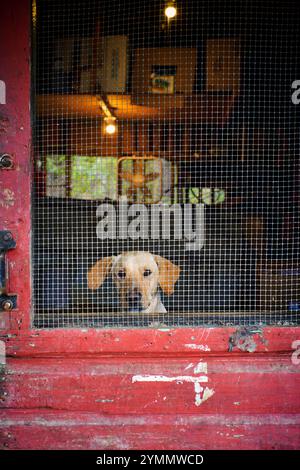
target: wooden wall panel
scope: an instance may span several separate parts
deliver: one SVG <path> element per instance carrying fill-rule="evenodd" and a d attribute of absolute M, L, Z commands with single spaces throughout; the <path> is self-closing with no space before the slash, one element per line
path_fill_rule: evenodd
<path fill-rule="evenodd" d="M 179 48 L 164 47 L 160 48 L 146 48 L 136 49 L 134 52 L 134 58 L 132 80 L 132 88 L 134 94 L 150 93 L 152 66 L 157 65 L 177 66 L 175 81 L 175 93 L 191 95 L 193 92 L 196 72 L 197 58 L 197 48 Z"/>
<path fill-rule="evenodd" d="M 207 43 L 206 70 L 206 90 L 214 92 L 230 92 L 234 95 L 238 95 L 240 84 L 240 43 L 238 39 L 232 39 L 228 38 L 224 39 L 219 38 L 217 39 L 209 39 Z"/>
<path fill-rule="evenodd" d="M 238 357 L 207 357 L 199 352 L 197 357 L 171 358 L 138 357 L 85 359 L 77 358 L 9 360 L 7 365 L 2 400 L 3 409 L 0 413 L 1 426 L 0 447 L 12 449 L 219 449 L 297 449 L 299 445 L 300 403 L 298 391 L 300 384 L 299 367 L 292 364 L 289 355 L 264 357 L 247 353 Z"/>

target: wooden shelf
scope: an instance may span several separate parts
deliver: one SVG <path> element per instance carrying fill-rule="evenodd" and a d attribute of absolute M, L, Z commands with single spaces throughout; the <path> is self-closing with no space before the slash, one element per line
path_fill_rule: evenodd
<path fill-rule="evenodd" d="M 180 94 L 170 95 L 150 95 L 152 94 L 139 95 L 109 94 L 106 98 L 115 116 L 121 120 L 166 120 L 174 122 L 180 122 L 186 125 L 198 122 L 209 123 L 213 123 L 223 125 L 227 122 L 234 104 L 235 96 L 216 94 L 212 94 L 184 95 Z M 82 95 L 49 95 L 37 95 L 37 113 L 38 117 L 53 117 L 53 119 L 83 118 L 84 117 L 92 119 L 103 117 L 103 112 L 100 107 L 98 95 L 90 95 L 86 94 Z"/>

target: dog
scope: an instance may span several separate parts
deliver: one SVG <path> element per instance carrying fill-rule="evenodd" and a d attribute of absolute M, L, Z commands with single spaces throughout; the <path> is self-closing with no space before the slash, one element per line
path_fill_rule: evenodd
<path fill-rule="evenodd" d="M 180 268 L 168 260 L 158 255 L 140 251 L 128 251 L 115 256 L 107 257 L 99 260 L 92 266 L 87 275 L 88 287 L 91 289 L 97 289 L 102 285 L 106 277 L 111 274 L 114 282 L 118 290 L 122 308 L 129 312 L 152 313 L 166 313 L 166 310 L 160 299 L 159 286 L 165 294 L 170 295 L 174 292 L 174 288 L 180 274 Z"/>

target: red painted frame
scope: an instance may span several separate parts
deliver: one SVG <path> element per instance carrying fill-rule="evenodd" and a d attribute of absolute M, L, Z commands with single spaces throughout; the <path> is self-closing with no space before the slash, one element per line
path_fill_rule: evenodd
<path fill-rule="evenodd" d="M 1 69 L 1 79 L 6 83 L 6 104 L 0 104 L 0 152 L 12 154 L 14 161 L 14 168 L 10 170 L 0 170 L 0 211 L 1 229 L 11 231 L 17 243 L 17 249 L 10 251 L 8 257 L 8 266 L 9 270 L 8 287 L 9 292 L 18 294 L 18 310 L 10 314 L 1 313 L 1 328 L 15 326 L 27 330 L 30 326 L 30 246 L 30 195 L 31 181 L 30 174 L 31 134 L 30 111 L 30 5 L 29 1 L 19 1 L 15 0 L 2 5 L 1 10 L 0 45 Z"/>
<path fill-rule="evenodd" d="M 31 255 L 30 242 L 31 217 L 30 210 L 31 178 L 31 140 L 30 95 L 31 74 L 30 67 L 30 51 L 31 17 L 30 0 L 11 0 L 2 7 L 0 35 L 1 79 L 5 81 L 7 89 L 7 104 L 0 106 L 0 126 L 1 138 L 0 151 L 12 154 L 14 159 L 14 169 L 1 171 L 0 178 L 0 211 L 1 229 L 11 230 L 17 242 L 17 248 L 8 253 L 9 283 L 9 292 L 18 294 L 18 309 L 8 313 L 1 313 L 0 327 L 3 335 L 8 342 L 7 351 L 11 356 L 30 355 L 77 354 L 171 354 L 194 354 L 184 346 L 194 341 L 198 346 L 204 342 L 203 338 L 209 338 L 208 351 L 202 352 L 212 354 L 227 353 L 229 338 L 234 333 L 234 328 L 176 328 L 164 331 L 151 329 L 72 330 L 65 329 L 45 330 L 32 330 L 30 314 L 31 310 L 31 293 L 30 270 Z M 264 335 L 269 343 L 258 343 L 258 351 L 291 351 L 291 343 L 300 337 L 300 328 L 272 328 L 264 328 Z M 35 338 L 35 347 L 30 346 Z"/>
<path fill-rule="evenodd" d="M 243 349 L 243 343 L 234 345 L 231 352 L 229 353 L 230 340 L 237 329 L 232 327 L 210 328 L 197 328 L 132 329 L 74 329 L 32 330 L 28 329 L 10 330 L 6 336 L 7 354 L 13 357 L 31 357 L 78 356 L 83 357 L 108 356 L 167 357 L 175 356 L 180 357 L 210 357 L 216 355 L 227 355 L 232 356 L 244 354 L 248 354 L 247 349 Z M 255 353 L 270 355 L 278 354 L 291 355 L 293 351 L 292 343 L 299 339 L 300 329 L 296 327 L 264 327 L 261 334 L 256 334 L 252 336 L 256 344 Z"/>
<path fill-rule="evenodd" d="M 9 291 L 18 295 L 18 309 L 8 313 L 0 313 L 0 337 L 6 344 L 8 374 L 0 381 L 1 419 L 0 447 L 14 449 L 192 449 L 299 448 L 300 403 L 297 393 L 299 385 L 299 366 L 292 363 L 293 341 L 300 339 L 300 327 L 266 327 L 252 336 L 255 352 L 251 355 L 243 343 L 233 342 L 237 328 L 92 329 L 35 329 L 31 328 L 30 237 L 31 222 L 30 207 L 31 178 L 30 69 L 30 0 L 11 0 L 1 7 L 0 45 L 1 67 L 0 78 L 7 84 L 7 105 L 0 105 L 0 151 L 12 154 L 15 162 L 14 170 L 0 170 L 0 229 L 11 230 L 17 242 L 17 248 L 8 253 Z M 153 374 L 156 370 L 166 378 L 179 375 L 190 369 L 189 379 L 194 379 L 198 365 L 209 368 L 209 387 L 214 387 L 217 393 L 199 407 L 195 406 L 193 383 L 153 383 L 133 382 L 133 374 Z"/>

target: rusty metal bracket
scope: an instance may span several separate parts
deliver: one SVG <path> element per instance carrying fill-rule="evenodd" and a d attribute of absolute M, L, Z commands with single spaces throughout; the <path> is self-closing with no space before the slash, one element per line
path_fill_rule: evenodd
<path fill-rule="evenodd" d="M 5 256 L 7 251 L 16 248 L 16 243 L 10 231 L 0 231 L 0 311 L 8 311 L 13 309 L 17 307 L 17 296 L 8 294 L 6 284 L 7 279 L 6 260 Z"/>

